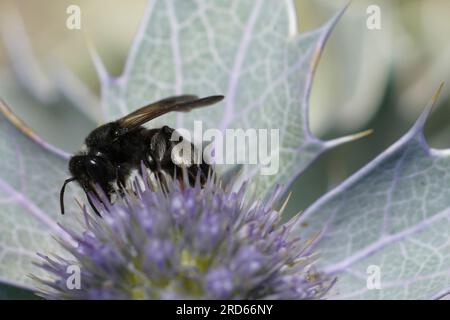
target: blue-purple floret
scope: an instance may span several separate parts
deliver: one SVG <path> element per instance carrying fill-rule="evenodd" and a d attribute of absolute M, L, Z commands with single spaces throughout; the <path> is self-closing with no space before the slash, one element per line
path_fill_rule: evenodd
<path fill-rule="evenodd" d="M 231 191 L 231 187 L 224 187 L 215 179 L 210 178 L 203 188 L 197 183 L 193 188 L 176 180 L 167 184 L 165 190 L 146 179 L 142 185 L 135 183 L 135 192 L 128 192 L 121 203 L 103 205 L 99 199 L 92 198 L 103 218 L 84 211 L 83 233 L 67 230 L 78 245 L 74 246 L 61 241 L 62 246 L 72 255 L 72 259 L 42 256 L 42 262 L 37 264 L 49 274 L 46 280 L 40 279 L 41 294 L 46 298 L 57 299 L 272 299 L 312 299 L 322 297 L 333 283 L 330 279 L 314 271 L 312 258 L 309 254 L 308 242 L 293 238 L 290 232 L 294 219 L 282 225 L 280 213 L 273 208 L 280 191 L 278 190 L 263 201 L 253 201 L 247 198 L 245 184 L 236 192 Z M 73 265 L 78 266 L 81 273 L 81 289 L 70 289 L 66 281 L 72 281 L 68 268 Z"/>

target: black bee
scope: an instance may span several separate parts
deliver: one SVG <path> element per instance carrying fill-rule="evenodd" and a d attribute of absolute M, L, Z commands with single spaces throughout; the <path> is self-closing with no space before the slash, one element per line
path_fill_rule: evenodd
<path fill-rule="evenodd" d="M 99 186 L 105 193 L 111 202 L 111 196 L 118 190 L 123 190 L 132 171 L 140 168 L 142 163 L 161 180 L 164 173 L 178 179 L 183 171 L 172 161 L 171 152 L 177 141 L 170 141 L 174 129 L 167 126 L 156 129 L 146 129 L 142 125 L 155 118 L 172 111 L 178 111 L 185 112 L 195 108 L 207 106 L 221 101 L 224 97 L 220 95 L 201 98 L 191 95 L 183 95 L 164 99 L 143 107 L 116 121 L 105 124 L 95 129 L 87 136 L 82 150 L 71 158 L 69 162 L 69 170 L 72 176 L 65 181 L 61 189 L 60 196 L 61 213 L 64 214 L 64 193 L 66 185 L 70 182 L 77 181 L 86 194 L 89 192 L 97 195 L 95 186 Z M 194 164 L 193 160 L 186 170 L 190 182 L 194 182 L 198 174 L 201 181 L 205 181 L 211 167 L 201 159 L 201 164 Z M 100 215 L 88 195 L 87 198 L 89 203 L 96 214 Z M 191 144 L 193 151 L 195 147 Z M 191 152 L 192 157 L 195 152 Z"/>

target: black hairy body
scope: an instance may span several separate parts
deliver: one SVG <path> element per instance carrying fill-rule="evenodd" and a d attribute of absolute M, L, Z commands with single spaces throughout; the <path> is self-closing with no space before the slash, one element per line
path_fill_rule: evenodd
<path fill-rule="evenodd" d="M 69 160 L 69 170 L 72 177 L 66 180 L 61 190 L 61 210 L 64 214 L 64 206 L 63 197 L 66 184 L 76 180 L 86 193 L 90 192 L 97 195 L 96 187 L 100 187 L 111 201 L 111 196 L 118 191 L 123 190 L 132 171 L 141 169 L 142 162 L 160 180 L 164 180 L 164 173 L 176 179 L 182 179 L 183 169 L 187 172 L 190 183 L 194 183 L 198 175 L 202 184 L 206 179 L 211 167 L 201 159 L 200 163 L 194 163 L 195 147 L 190 143 L 191 151 L 188 159 L 183 159 L 178 163 L 174 163 L 172 159 L 172 151 L 175 145 L 182 141 L 182 137 L 177 141 L 173 139 L 174 129 L 167 126 L 155 129 L 148 129 L 142 126 L 146 122 L 170 111 L 188 111 L 193 108 L 205 106 L 215 103 L 223 99 L 223 96 L 213 96 L 202 99 L 189 95 L 166 98 L 165 99 L 142 108 L 116 121 L 105 124 L 95 129 L 86 137 L 84 148 Z M 89 196 L 88 200 L 93 210 L 99 215 Z M 190 163 L 186 167 L 183 163 Z"/>

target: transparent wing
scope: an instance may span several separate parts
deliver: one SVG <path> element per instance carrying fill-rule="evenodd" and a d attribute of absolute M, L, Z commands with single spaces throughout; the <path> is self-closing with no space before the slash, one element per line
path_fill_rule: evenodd
<path fill-rule="evenodd" d="M 195 108 L 208 106 L 216 103 L 222 100 L 225 97 L 221 95 L 210 96 L 203 98 L 199 98 L 193 95 L 182 95 L 167 98 L 145 106 L 137 110 L 118 120 L 118 122 L 122 128 L 130 130 L 140 126 L 149 121 L 169 112 L 175 111 L 180 112 L 187 112 Z"/>

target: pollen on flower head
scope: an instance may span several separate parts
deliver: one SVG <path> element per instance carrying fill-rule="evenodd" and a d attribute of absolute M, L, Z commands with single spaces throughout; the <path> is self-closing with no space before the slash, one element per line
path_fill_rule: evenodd
<path fill-rule="evenodd" d="M 71 254 L 71 259 L 41 255 L 42 261 L 36 265 L 47 272 L 47 279 L 33 277 L 40 283 L 40 294 L 51 299 L 290 299 L 309 299 L 320 298 L 331 286 L 332 280 L 313 270 L 313 258 L 306 254 L 309 242 L 290 236 L 292 221 L 282 224 L 279 212 L 274 207 L 280 189 L 276 189 L 271 196 L 259 201 L 248 200 L 245 183 L 236 192 L 228 185 L 224 187 L 218 179 L 210 177 L 202 187 L 199 182 L 192 186 L 184 181 L 173 180 L 164 184 L 164 188 L 153 182 L 145 175 L 143 187 L 136 182 L 134 192 L 127 192 L 121 202 L 110 204 L 104 199 L 91 198 L 103 217 L 91 214 L 84 208 L 83 232 L 67 230 L 78 245 L 74 246 L 60 240 L 61 245 Z M 73 265 L 78 266 L 80 271 L 80 288 L 73 289 L 68 286 L 69 274 L 67 268 Z"/>

